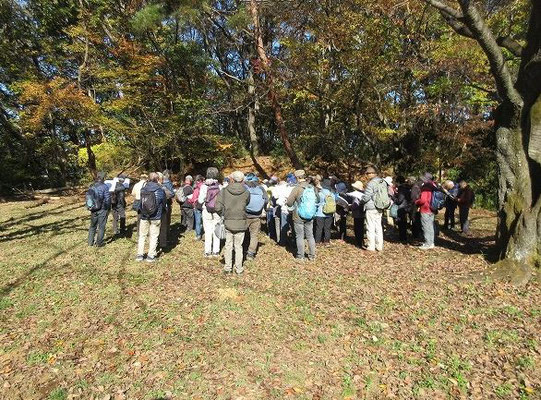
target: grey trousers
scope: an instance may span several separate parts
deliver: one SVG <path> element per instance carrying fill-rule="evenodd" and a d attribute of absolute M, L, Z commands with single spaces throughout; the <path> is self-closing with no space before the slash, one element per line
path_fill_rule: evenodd
<path fill-rule="evenodd" d="M 252 256 L 255 256 L 258 247 L 259 239 L 259 235 L 261 227 L 261 218 L 248 218 L 247 221 L 249 235 L 249 239 L 248 254 Z"/>
<path fill-rule="evenodd" d="M 226 237 L 224 249 L 224 259 L 225 263 L 224 270 L 228 272 L 231 272 L 233 268 L 233 249 L 235 252 L 235 271 L 239 273 L 243 272 L 243 244 L 245 235 L 245 231 L 239 232 L 233 232 L 226 229 Z"/>
<path fill-rule="evenodd" d="M 422 227 L 424 238 L 424 244 L 427 246 L 433 246 L 435 239 L 435 215 L 432 213 L 421 213 L 421 219 Z"/>
<path fill-rule="evenodd" d="M 303 259 L 305 255 L 305 245 L 304 240 L 307 240 L 309 249 L 308 254 L 309 259 L 314 259 L 316 254 L 315 251 L 315 242 L 313 230 L 313 220 L 308 221 L 304 221 L 294 221 L 294 227 L 296 239 L 297 251 L 297 258 Z"/>

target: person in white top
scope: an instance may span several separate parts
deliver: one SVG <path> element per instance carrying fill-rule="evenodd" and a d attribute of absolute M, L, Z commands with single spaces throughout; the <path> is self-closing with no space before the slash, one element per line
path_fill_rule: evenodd
<path fill-rule="evenodd" d="M 206 179 L 200 190 L 198 198 L 198 202 L 202 207 L 202 217 L 204 230 L 205 252 L 205 257 L 219 257 L 220 249 L 220 239 L 216 236 L 215 231 L 216 224 L 220 221 L 220 216 L 215 212 L 214 208 L 217 198 L 219 192 L 222 188 L 218 181 L 219 173 L 218 169 L 214 167 L 208 167 L 206 174 Z"/>
<path fill-rule="evenodd" d="M 297 182 L 296 177 L 292 174 L 288 174 L 285 180 L 276 185 L 271 188 L 272 202 L 276 205 L 275 214 L 276 239 L 279 244 L 285 246 L 287 242 L 287 236 L 290 228 L 289 217 L 289 210 L 286 204 L 288 198 Z"/>
<path fill-rule="evenodd" d="M 139 182 L 136 183 L 133 187 L 131 194 L 134 198 L 132 209 L 137 212 L 137 231 L 139 231 L 139 227 L 141 218 L 141 214 L 139 208 L 140 208 L 141 192 L 142 187 L 144 186 L 148 179 L 148 175 L 146 174 L 141 174 Z"/>

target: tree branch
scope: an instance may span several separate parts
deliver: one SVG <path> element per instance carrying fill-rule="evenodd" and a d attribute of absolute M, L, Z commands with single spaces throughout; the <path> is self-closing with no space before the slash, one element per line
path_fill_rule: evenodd
<path fill-rule="evenodd" d="M 496 40 L 497 44 L 501 47 L 505 48 L 506 49 L 510 52 L 517 57 L 521 57 L 522 55 L 523 49 L 522 45 L 513 39 L 508 36 L 504 36 L 506 37 L 498 37 Z"/>

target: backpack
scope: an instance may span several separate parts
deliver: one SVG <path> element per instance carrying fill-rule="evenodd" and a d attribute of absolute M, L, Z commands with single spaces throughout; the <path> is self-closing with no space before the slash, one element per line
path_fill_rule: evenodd
<path fill-rule="evenodd" d="M 246 208 L 246 212 L 253 215 L 258 215 L 262 212 L 265 205 L 265 200 L 263 194 L 263 190 L 260 186 L 252 187 L 247 186 L 246 188 L 250 194 L 250 200 Z"/>
<path fill-rule="evenodd" d="M 328 190 L 324 198 L 324 202 L 322 210 L 324 214 L 329 215 L 333 215 L 336 211 L 336 201 L 334 195 L 330 192 Z"/>
<path fill-rule="evenodd" d="M 216 211 L 216 205 L 217 197 L 220 191 L 220 186 L 216 183 L 209 186 L 207 192 L 205 201 L 205 205 L 208 212 L 213 213 L 217 212 Z"/>
<path fill-rule="evenodd" d="M 155 192 L 150 191 L 146 191 L 143 186 L 141 193 L 141 198 L 140 209 L 143 216 L 148 218 L 154 216 L 158 210 L 158 206 L 156 197 Z"/>
<path fill-rule="evenodd" d="M 375 191 L 373 197 L 373 201 L 376 209 L 380 210 L 384 210 L 388 209 L 391 205 L 391 200 L 389 194 L 388 184 L 382 179 L 376 183 Z"/>
<path fill-rule="evenodd" d="M 314 188 L 311 184 L 304 189 L 300 199 L 297 206 L 297 212 L 300 218 L 305 220 L 309 220 L 313 219 L 316 213 L 317 209 L 317 200 Z"/>
<path fill-rule="evenodd" d="M 437 188 L 436 187 L 432 193 L 430 204 L 430 209 L 435 213 L 443 208 L 445 205 L 446 200 L 447 196 L 441 189 Z"/>
<path fill-rule="evenodd" d="M 99 196 L 98 192 L 95 186 L 94 185 L 89 188 L 89 189 L 86 194 L 85 200 L 85 204 L 88 210 L 92 212 L 100 210 L 102 207 L 103 199 L 104 198 Z"/>
<path fill-rule="evenodd" d="M 181 205 L 185 203 L 187 199 L 187 195 L 186 197 L 184 190 L 184 187 L 177 189 L 175 196 L 177 202 Z"/>
<path fill-rule="evenodd" d="M 199 195 L 201 186 L 200 184 L 197 184 L 194 189 L 191 199 L 188 199 L 188 201 L 191 205 L 195 207 L 198 202 Z"/>

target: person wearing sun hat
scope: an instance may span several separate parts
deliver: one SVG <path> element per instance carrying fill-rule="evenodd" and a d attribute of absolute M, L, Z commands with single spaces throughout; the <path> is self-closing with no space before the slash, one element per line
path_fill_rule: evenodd
<path fill-rule="evenodd" d="M 259 235 L 261 228 L 261 216 L 268 202 L 268 196 L 266 190 L 260 185 L 258 177 L 252 173 L 246 175 L 244 182 L 247 189 L 250 194 L 250 200 L 246 210 L 247 224 L 247 228 L 249 240 L 246 258 L 248 260 L 254 260 L 258 247 L 259 239 Z"/>

